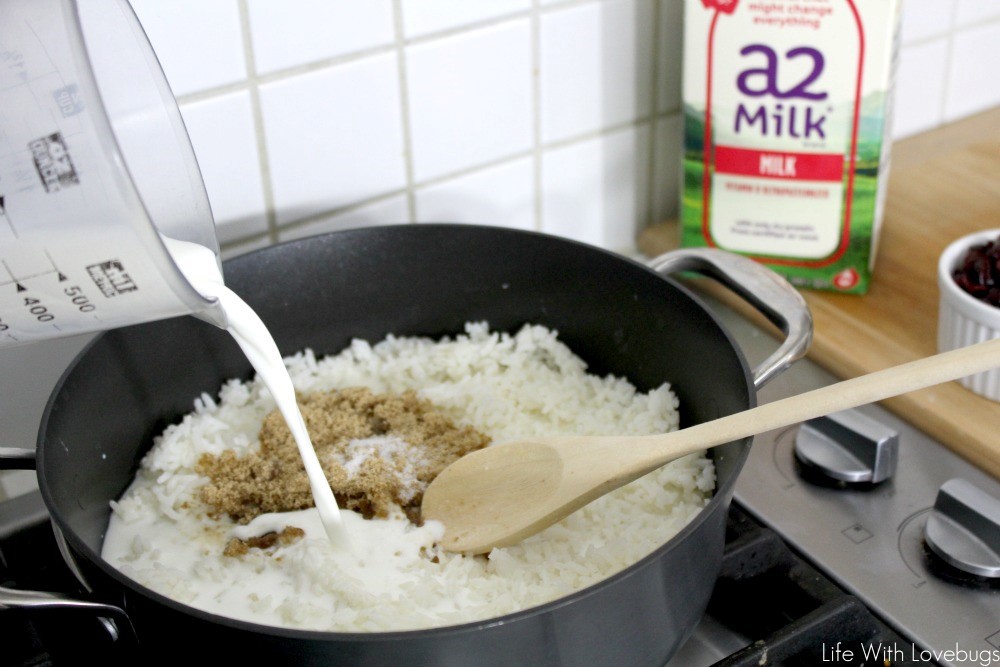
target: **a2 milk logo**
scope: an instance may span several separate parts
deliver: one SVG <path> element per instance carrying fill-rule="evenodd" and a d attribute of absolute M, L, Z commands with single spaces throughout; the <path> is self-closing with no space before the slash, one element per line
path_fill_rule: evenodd
<path fill-rule="evenodd" d="M 56 192 L 68 186 L 79 184 L 79 179 L 66 145 L 61 133 L 57 132 L 47 136 L 32 141 L 27 145 L 32 155 L 37 172 L 47 193 Z"/>

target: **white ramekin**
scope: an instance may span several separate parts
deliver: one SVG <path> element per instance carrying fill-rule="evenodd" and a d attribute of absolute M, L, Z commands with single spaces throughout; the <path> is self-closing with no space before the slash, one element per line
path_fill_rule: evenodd
<path fill-rule="evenodd" d="M 970 247 L 997 240 L 1000 235 L 1000 228 L 978 232 L 959 238 L 948 246 L 940 257 L 938 265 L 938 282 L 940 297 L 938 329 L 938 350 L 942 352 L 1000 337 L 1000 308 L 990 305 L 971 296 L 957 285 L 951 275 Z M 996 401 L 1000 401 L 1000 368 L 961 379 L 961 384 L 976 393 Z"/>

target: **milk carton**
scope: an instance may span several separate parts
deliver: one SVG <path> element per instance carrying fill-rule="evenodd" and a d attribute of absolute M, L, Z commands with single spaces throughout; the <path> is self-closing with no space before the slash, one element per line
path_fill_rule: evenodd
<path fill-rule="evenodd" d="M 686 0 L 683 92 L 685 121 L 682 246 L 711 246 L 751 256 L 786 276 L 795 285 L 863 294 L 868 288 L 881 224 L 888 165 L 890 102 L 901 0 Z"/>

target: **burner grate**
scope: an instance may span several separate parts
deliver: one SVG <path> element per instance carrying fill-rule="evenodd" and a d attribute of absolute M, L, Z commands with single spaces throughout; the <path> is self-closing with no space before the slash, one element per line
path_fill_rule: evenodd
<path fill-rule="evenodd" d="M 762 526 L 734 503 L 728 519 L 726 549 L 720 574 L 707 613 L 725 626 L 746 636 L 762 638 L 716 663 L 714 667 L 756 667 L 765 663 L 804 667 L 828 662 L 842 667 L 878 664 L 909 665 L 927 665 L 926 661 L 914 661 L 914 646 L 874 616 L 859 598 L 848 594 L 792 551 L 776 533 Z"/>
<path fill-rule="evenodd" d="M 43 610 L 0 610 L 0 632 L 3 642 L 0 664 L 4 667 L 58 667 L 80 664 L 80 656 L 108 656 L 112 650 L 110 638 L 91 613 L 61 609 Z M 54 591 L 82 596 L 80 586 L 63 561 L 46 514 L 30 523 L 22 522 L 13 529 L 0 531 L 0 586 L 23 590 Z M 31 497 L 24 497 L 23 501 L 32 501 Z"/>

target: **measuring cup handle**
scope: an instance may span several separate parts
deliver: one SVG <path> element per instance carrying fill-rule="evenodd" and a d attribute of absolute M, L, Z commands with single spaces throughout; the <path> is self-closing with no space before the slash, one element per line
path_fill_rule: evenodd
<path fill-rule="evenodd" d="M 790 366 L 795 361 L 804 356 L 812 340 L 813 322 L 808 306 L 801 294 L 784 279 L 754 260 L 721 250 L 708 248 L 687 248 L 668 252 L 649 261 L 648 266 L 662 275 L 686 271 L 693 271 L 712 278 L 723 284 L 752 305 L 783 331 L 786 337 L 777 350 L 754 370 L 754 385 L 759 389 Z"/>

